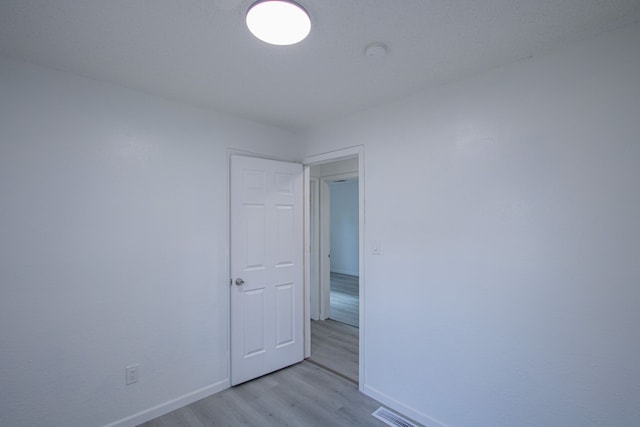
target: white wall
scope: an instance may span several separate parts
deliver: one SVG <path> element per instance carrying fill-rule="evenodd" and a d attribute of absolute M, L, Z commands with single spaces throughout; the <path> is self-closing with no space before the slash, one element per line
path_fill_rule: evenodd
<path fill-rule="evenodd" d="M 365 254 L 365 320 L 364 385 L 366 392 L 429 425 L 472 426 L 635 426 L 640 418 L 640 285 L 640 28 L 636 26 L 452 85 L 312 130 L 308 135 L 307 156 L 360 144 L 364 144 L 365 248 L 374 240 L 381 240 L 381 255 Z"/>
<path fill-rule="evenodd" d="M 291 134 L 237 119 L 184 107 L 123 89 L 0 59 L 0 338 L 0 426 L 101 426 L 182 397 L 188 400 L 228 386 L 227 147 L 298 158 Z M 140 363 L 141 382 L 125 387 L 124 366 Z"/>
<path fill-rule="evenodd" d="M 359 240 L 358 179 L 351 179 L 343 182 L 330 182 L 330 251 L 331 255 L 330 262 L 331 272 L 346 274 L 355 276 L 359 276 Z"/>

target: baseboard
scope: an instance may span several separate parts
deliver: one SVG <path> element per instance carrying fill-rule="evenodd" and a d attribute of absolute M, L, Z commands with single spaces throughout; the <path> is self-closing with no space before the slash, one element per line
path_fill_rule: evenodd
<path fill-rule="evenodd" d="M 230 387 L 230 381 L 228 378 L 200 389 L 183 395 L 151 408 L 147 409 L 104 426 L 105 427 L 133 427 L 197 401 L 226 389 Z"/>
<path fill-rule="evenodd" d="M 426 414 L 423 413 L 394 399 L 370 386 L 366 385 L 365 384 L 363 392 L 370 397 L 378 401 L 391 409 L 396 411 L 405 416 L 428 427 L 448 427 L 447 425 Z"/>

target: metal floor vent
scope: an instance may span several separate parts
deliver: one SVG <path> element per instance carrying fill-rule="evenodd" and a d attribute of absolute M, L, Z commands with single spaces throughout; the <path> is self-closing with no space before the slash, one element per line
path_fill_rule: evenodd
<path fill-rule="evenodd" d="M 380 407 L 371 414 L 386 424 L 393 427 L 418 427 L 417 425 L 393 412 L 383 407 Z"/>

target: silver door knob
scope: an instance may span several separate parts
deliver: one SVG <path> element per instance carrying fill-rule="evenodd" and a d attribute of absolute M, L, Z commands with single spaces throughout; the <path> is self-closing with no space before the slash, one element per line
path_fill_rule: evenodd
<path fill-rule="evenodd" d="M 238 286 L 240 286 L 244 284 L 245 283 L 243 279 L 239 278 L 238 277 L 235 281 L 235 284 Z"/>

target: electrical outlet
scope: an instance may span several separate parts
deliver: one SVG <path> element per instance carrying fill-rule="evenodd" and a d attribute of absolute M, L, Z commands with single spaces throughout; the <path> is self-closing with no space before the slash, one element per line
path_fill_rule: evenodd
<path fill-rule="evenodd" d="M 140 378 L 139 373 L 139 365 L 137 364 L 135 365 L 127 366 L 125 372 L 126 370 L 126 385 L 130 385 L 138 382 Z"/>

